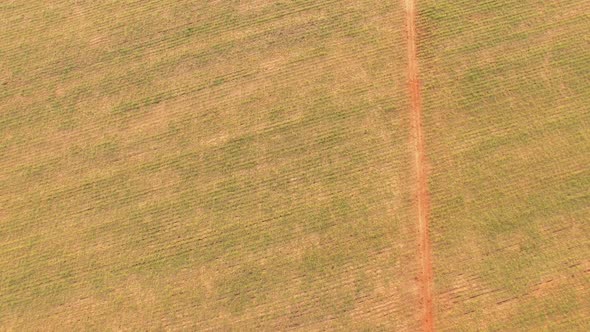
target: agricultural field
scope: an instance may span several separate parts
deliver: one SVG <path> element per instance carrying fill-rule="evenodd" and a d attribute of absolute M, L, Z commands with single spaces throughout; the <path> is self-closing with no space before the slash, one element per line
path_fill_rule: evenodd
<path fill-rule="evenodd" d="M 283 1 L 130 0 L 126 1 L 18 0 L 0 2 L 0 330 L 246 330 L 294 330 L 409 331 L 430 330 L 453 331 L 590 330 L 590 168 L 590 41 L 585 33 L 590 27 L 588 4 L 581 0 L 537 1 L 466 1 L 291 0 Z"/>
<path fill-rule="evenodd" d="M 0 3 L 0 325 L 2 330 L 117 330 L 122 329 L 245 330 L 322 329 L 417 330 L 420 322 L 416 228 L 412 198 L 413 180 L 410 151 L 403 3 L 367 1 L 235 1 L 60 1 L 11 1 Z"/>
<path fill-rule="evenodd" d="M 588 36 L 590 8 L 587 1 L 445 1 L 423 0 L 418 2 L 419 56 L 421 69 L 424 127 L 429 165 L 429 186 L 431 202 L 430 233 L 433 254 L 435 319 L 436 330 L 453 330 L 532 331 L 537 330 L 586 331 L 590 329 L 590 171 L 590 46 Z"/>

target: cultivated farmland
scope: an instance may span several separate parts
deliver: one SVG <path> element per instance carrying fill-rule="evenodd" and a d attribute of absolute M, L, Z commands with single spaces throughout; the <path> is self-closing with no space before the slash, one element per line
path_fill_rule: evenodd
<path fill-rule="evenodd" d="M 590 61 L 588 4 L 580 0 L 538 1 L 456 1 L 300 0 L 278 1 L 132 0 L 126 1 L 20 0 L 0 2 L 0 330 L 322 330 L 413 331 L 434 329 L 439 330 L 588 330 L 590 301 L 590 170 Z"/>
<path fill-rule="evenodd" d="M 324 329 L 329 328 L 417 330 L 420 323 L 416 227 L 412 200 L 413 180 L 409 142 L 403 3 L 375 1 L 253 1 L 248 4 L 226 1 L 139 1 L 97 2 L 63 1 L 16 1 L 0 4 L 1 131 L 0 216 L 0 320 L 3 328 L 26 329 L 230 329 Z"/>
<path fill-rule="evenodd" d="M 590 26 L 588 2 L 584 1 L 424 1 L 419 2 L 420 40 L 419 44 L 427 153 L 430 163 L 431 218 L 430 225 L 433 253 L 435 288 L 435 326 L 441 330 L 552 330 L 574 331 L 590 329 L 590 218 L 590 135 L 590 49 L 587 36 L 583 36 Z"/>

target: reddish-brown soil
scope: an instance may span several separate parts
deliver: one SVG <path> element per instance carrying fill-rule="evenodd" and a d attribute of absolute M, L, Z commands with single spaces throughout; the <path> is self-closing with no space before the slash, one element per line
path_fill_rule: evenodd
<path fill-rule="evenodd" d="M 405 0 L 406 16 L 408 68 L 408 78 L 411 101 L 412 135 L 413 139 L 416 174 L 416 199 L 419 234 L 421 268 L 420 285 L 423 308 L 423 327 L 424 331 L 434 331 L 433 310 L 433 301 L 432 288 L 433 280 L 432 257 L 431 246 L 429 236 L 429 225 L 428 221 L 429 203 L 429 197 L 427 187 L 427 182 L 425 150 L 422 121 L 420 88 L 416 41 L 417 37 L 416 28 L 416 12 L 415 8 L 416 0 Z"/>

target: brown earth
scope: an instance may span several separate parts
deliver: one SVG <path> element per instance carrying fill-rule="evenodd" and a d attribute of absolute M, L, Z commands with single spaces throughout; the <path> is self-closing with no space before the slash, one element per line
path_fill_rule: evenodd
<path fill-rule="evenodd" d="M 433 297 L 432 293 L 433 275 L 431 246 L 429 236 L 429 225 L 428 221 L 429 199 L 427 183 L 425 148 L 422 122 L 420 88 L 416 41 L 416 19 L 415 0 L 405 0 L 407 35 L 408 79 L 411 101 L 412 134 L 414 143 L 414 152 L 416 172 L 416 199 L 420 244 L 420 256 L 422 269 L 421 273 L 420 282 L 421 294 L 423 306 L 423 327 L 424 331 L 434 331 L 433 310 Z"/>

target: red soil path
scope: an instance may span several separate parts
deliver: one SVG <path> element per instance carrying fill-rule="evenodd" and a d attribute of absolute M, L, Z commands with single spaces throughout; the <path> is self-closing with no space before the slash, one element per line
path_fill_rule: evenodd
<path fill-rule="evenodd" d="M 411 111 L 416 175 L 416 194 L 420 249 L 421 271 L 420 281 L 421 297 L 423 308 L 423 320 L 422 322 L 424 331 L 434 331 L 432 286 L 433 282 L 432 254 L 431 245 L 429 237 L 429 223 L 428 219 L 429 207 L 429 196 L 427 188 L 426 160 L 425 155 L 425 146 L 423 134 L 421 100 L 416 41 L 417 37 L 416 28 L 416 11 L 415 6 L 417 0 L 405 0 L 407 35 L 408 77 L 411 100 Z"/>

